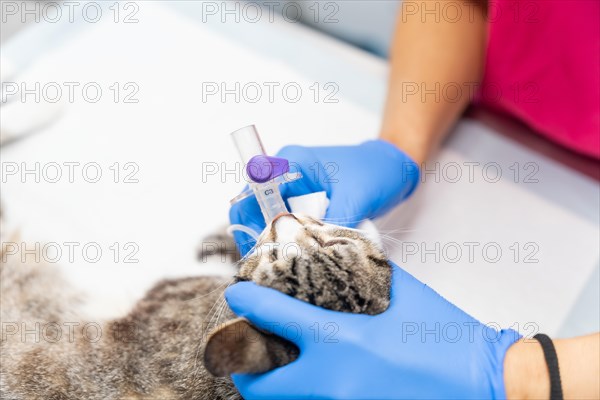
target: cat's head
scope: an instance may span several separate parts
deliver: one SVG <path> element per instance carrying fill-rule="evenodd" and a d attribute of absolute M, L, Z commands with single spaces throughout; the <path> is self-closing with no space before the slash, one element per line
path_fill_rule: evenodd
<path fill-rule="evenodd" d="M 391 269 L 380 246 L 360 231 L 323 223 L 310 217 L 290 214 L 281 214 L 263 231 L 255 247 L 240 263 L 240 270 L 236 277 L 237 281 L 252 281 L 260 285 L 275 289 L 301 300 L 332 310 L 374 315 L 383 312 L 388 307 L 390 299 Z M 238 318 L 229 322 L 212 333 L 207 344 L 205 354 L 205 365 L 211 373 L 221 376 L 233 373 L 254 373 L 263 372 L 291 362 L 297 357 L 298 351 L 292 343 L 259 331 L 244 319 Z"/>
<path fill-rule="evenodd" d="M 260 285 L 275 289 L 294 297 L 331 310 L 359 313 L 376 314 L 383 312 L 389 303 L 390 267 L 380 248 L 358 231 L 324 223 L 309 217 L 290 214 L 279 214 L 262 234 L 255 248 L 242 262 L 237 278 L 241 281 L 252 281 Z"/>

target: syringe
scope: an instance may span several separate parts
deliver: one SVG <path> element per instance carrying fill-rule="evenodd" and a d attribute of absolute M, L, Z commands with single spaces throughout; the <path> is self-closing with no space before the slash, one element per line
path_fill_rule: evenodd
<path fill-rule="evenodd" d="M 288 160 L 277 157 L 267 156 L 254 124 L 234 131 L 231 135 L 239 153 L 248 178 L 249 189 L 231 200 L 231 205 L 254 194 L 258 202 L 267 225 L 279 214 L 288 212 L 279 189 L 280 184 L 293 181 L 301 177 L 300 172 L 290 173 Z"/>

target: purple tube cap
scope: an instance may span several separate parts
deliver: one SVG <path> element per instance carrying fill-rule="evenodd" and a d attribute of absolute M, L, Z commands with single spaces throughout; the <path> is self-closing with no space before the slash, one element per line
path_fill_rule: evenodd
<path fill-rule="evenodd" d="M 262 155 L 258 155 L 251 158 L 246 166 L 246 170 L 250 179 L 257 183 L 263 183 L 268 181 L 289 171 L 289 163 L 287 159 Z"/>

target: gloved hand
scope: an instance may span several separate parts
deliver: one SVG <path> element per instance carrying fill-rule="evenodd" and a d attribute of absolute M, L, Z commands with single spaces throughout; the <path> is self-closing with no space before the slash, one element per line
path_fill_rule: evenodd
<path fill-rule="evenodd" d="M 303 178 L 280 186 L 283 199 L 321 191 L 326 192 L 330 202 L 325 218 L 325 222 L 351 227 L 355 227 L 361 220 L 374 218 L 381 215 L 409 196 L 418 184 L 419 178 L 419 166 L 394 145 L 382 140 L 374 140 L 353 146 L 317 147 L 286 146 L 276 156 L 289 159 L 291 172 L 301 171 Z M 232 224 L 241 224 L 249 227 L 259 233 L 264 229 L 265 223 L 256 199 L 252 197 L 235 204 L 230 210 L 230 220 Z M 254 243 L 248 235 L 236 231 L 235 238 L 242 255 L 250 250 Z"/>
<path fill-rule="evenodd" d="M 334 398 L 344 399 L 423 398 L 431 399 L 454 398 L 505 398 L 503 375 L 503 362 L 507 349 L 521 336 L 511 329 L 498 331 L 482 324 L 446 300 L 433 290 L 398 267 L 394 265 L 390 306 L 384 313 L 374 316 L 336 312 L 317 307 L 270 289 L 248 282 L 239 283 L 227 289 L 225 295 L 231 309 L 238 315 L 249 319 L 254 325 L 293 341 L 300 349 L 299 358 L 290 364 L 263 374 L 251 375 L 233 375 L 234 383 L 245 399 Z"/>

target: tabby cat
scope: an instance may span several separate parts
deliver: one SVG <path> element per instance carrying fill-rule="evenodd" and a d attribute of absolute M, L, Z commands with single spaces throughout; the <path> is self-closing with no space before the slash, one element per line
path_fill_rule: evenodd
<path fill-rule="evenodd" d="M 228 375 L 232 373 L 255 373 L 267 371 L 291 362 L 298 356 L 298 350 L 291 342 L 258 330 L 245 320 L 236 317 L 227 306 L 222 293 L 232 279 L 209 276 L 161 281 L 126 316 L 100 325 L 83 320 L 73 311 L 81 301 L 61 278 L 57 269 L 49 265 L 31 265 L 23 263 L 18 255 L 3 256 L 0 266 L 0 289 L 2 333 L 0 348 L 0 398 L 5 399 L 235 399 L 241 398 Z M 327 224 L 305 216 L 287 214 L 278 216 L 262 234 L 253 252 L 239 261 L 239 271 L 232 281 L 252 281 L 328 309 L 354 313 L 379 314 L 389 305 L 391 269 L 380 247 L 358 231 Z"/>

